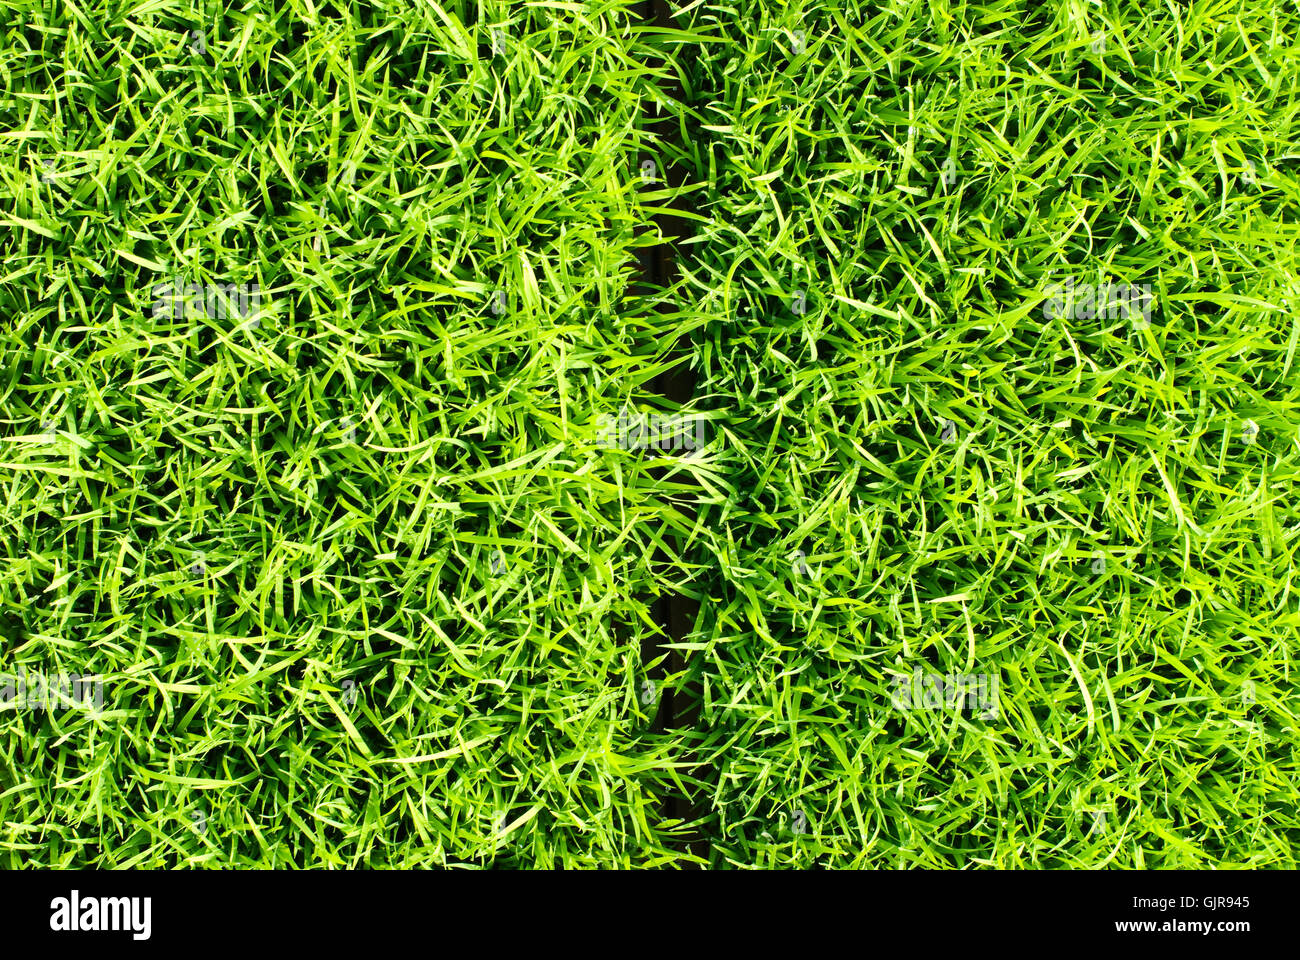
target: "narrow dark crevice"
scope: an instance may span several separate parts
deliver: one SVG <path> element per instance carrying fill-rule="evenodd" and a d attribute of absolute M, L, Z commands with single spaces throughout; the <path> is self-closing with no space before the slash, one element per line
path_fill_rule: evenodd
<path fill-rule="evenodd" d="M 678 244 L 688 237 L 691 221 L 673 212 L 661 212 L 654 217 L 662 242 L 642 250 L 642 281 L 651 293 L 659 294 L 676 283 Z M 680 689 L 665 689 L 658 720 L 662 730 L 693 731 L 698 722 L 701 693 L 698 681 L 690 680 Z M 684 595 L 672 594 L 661 597 L 656 605 L 657 622 L 662 626 L 667 645 L 684 641 L 696 623 L 699 610 L 698 600 Z M 688 363 L 680 363 L 670 371 L 656 376 L 650 383 L 650 390 L 668 400 L 673 408 L 687 405 L 696 394 L 696 376 Z M 647 127 L 655 144 L 680 144 L 680 128 L 676 118 L 656 104 L 650 106 Z M 638 167 L 650 160 L 657 181 L 675 189 L 685 184 L 685 173 L 678 165 L 669 163 L 662 148 L 654 155 L 643 153 L 638 159 Z M 680 794 L 672 797 L 663 815 L 687 823 L 700 823 L 703 812 L 693 797 Z M 665 30 L 677 27 L 670 5 L 664 0 L 644 0 L 640 7 L 643 20 Z M 698 828 L 681 838 L 683 851 L 708 861 L 710 844 Z M 688 665 L 679 650 L 669 650 L 666 672 L 671 675 L 683 675 Z M 675 76 L 663 80 L 661 89 L 671 100 L 682 101 L 683 89 Z M 674 344 L 673 355 L 688 359 L 694 347 L 688 337 Z M 665 645 L 656 644 L 642 654 L 650 659 L 664 655 Z M 673 210 L 689 210 L 689 204 L 679 196 L 666 205 Z M 686 501 L 673 505 L 694 520 L 694 507 Z M 700 779 L 700 770 L 691 768 L 687 781 Z M 670 310 L 670 304 L 660 303 L 660 310 Z M 664 61 L 658 60 L 653 65 L 660 68 Z"/>

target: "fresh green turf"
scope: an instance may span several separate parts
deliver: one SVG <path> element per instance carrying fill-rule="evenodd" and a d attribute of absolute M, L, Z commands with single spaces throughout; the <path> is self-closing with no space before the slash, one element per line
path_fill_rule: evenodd
<path fill-rule="evenodd" d="M 84 32 L 69 8 L 33 12 L 7 45 L 8 112 L 29 133 L 5 140 L 10 204 L 3 351 L 4 612 L 16 631 L 2 653 L 5 669 L 104 676 L 108 709 L 98 720 L 78 712 L 4 714 L 3 850 L 14 865 L 194 865 L 652 864 L 676 855 L 660 809 L 674 787 L 673 742 L 646 732 L 658 698 L 643 695 L 642 639 L 659 633 L 649 607 L 667 583 L 651 558 L 673 519 L 641 457 L 595 448 L 598 416 L 644 400 L 666 323 L 628 294 L 638 243 L 648 242 L 637 157 L 646 62 L 623 4 L 604 4 L 576 18 L 539 9 L 484 11 L 508 39 L 496 56 L 487 26 L 466 29 L 462 15 L 358 5 L 345 16 L 298 5 L 223 16 L 196 56 L 182 42 L 182 9 L 155 6 Z M 155 319 L 152 286 L 176 272 L 195 282 L 258 282 L 263 306 L 255 329 L 242 319 Z M 52 184 L 37 176 L 47 156 L 57 163 Z"/>
<path fill-rule="evenodd" d="M 708 508 L 709 560 L 689 588 L 704 601 L 693 645 L 706 696 L 702 741 L 715 770 L 706 791 L 717 864 L 1161 867 L 1296 866 L 1297 778 L 1295 557 L 1300 259 L 1296 251 L 1296 7 L 1292 4 L 1108 5 L 1005 3 L 983 5 L 907 3 L 834 9 L 764 6 L 753 21 L 718 3 L 692 7 L 690 28 L 703 32 L 682 123 L 709 132 L 682 148 L 709 220 L 693 242 L 681 307 L 696 316 L 701 402 L 728 415 L 713 465 L 727 498 Z M 998 714 L 892 708 L 893 677 L 922 672 L 998 677 Z M 1098 271 L 1111 283 L 1153 285 L 1150 321 L 1043 315 L 1053 282 L 1095 283 Z"/>
<path fill-rule="evenodd" d="M 4 272 L 0 303 L 0 672 L 102 676 L 104 711 L 0 709 L 0 863 L 12 867 L 824 866 L 1049 867 L 1296 867 L 1300 822 L 1295 672 L 1300 263 L 1297 252 L 1300 14 L 1292 2 L 960 2 L 680 4 L 674 29 L 648 26 L 635 3 L 252 3 L 226 10 L 163 2 L 84 5 L 12 3 L 0 47 Z M 623 409 L 705 417 L 707 446 L 693 456 L 601 444 L 602 424 Z M 917 672 L 997 678 L 996 704 L 900 709 L 898 679 Z M 261 309 L 247 317 L 154 310 L 157 284 L 258 285 Z M 637 263 L 669 202 L 688 204 L 675 281 L 658 290 L 636 285 Z M 1065 284 L 1151 285 L 1150 322 L 1057 302 Z M 700 601 L 686 636 L 668 636 L 658 601 L 673 594 Z M 657 376 L 689 368 L 695 394 L 681 411 L 655 393 Z M 653 722 L 668 696 L 700 710 L 692 726 Z M 656 108 L 676 132 L 651 132 Z"/>

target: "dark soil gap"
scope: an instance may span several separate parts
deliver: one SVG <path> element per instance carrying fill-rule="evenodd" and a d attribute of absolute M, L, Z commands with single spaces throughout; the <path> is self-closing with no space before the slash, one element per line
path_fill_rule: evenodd
<path fill-rule="evenodd" d="M 677 279 L 677 241 L 686 238 L 692 221 L 672 213 L 660 213 L 654 218 L 661 234 L 668 239 L 641 251 L 642 283 L 656 293 L 670 287 Z M 658 729 L 692 731 L 698 723 L 701 693 L 698 681 L 688 681 L 681 690 L 666 689 L 657 725 Z M 682 594 L 660 597 L 655 614 L 670 644 L 682 641 L 694 626 L 699 612 L 698 601 Z M 685 363 L 651 381 L 649 389 L 677 405 L 686 405 L 697 391 L 694 371 Z M 647 126 L 657 144 L 680 143 L 680 128 L 675 117 L 653 104 Z M 674 188 L 682 186 L 686 176 L 679 166 L 668 162 L 663 149 L 656 155 L 643 153 L 638 159 L 638 170 L 646 159 L 653 162 L 656 179 Z M 686 823 L 699 823 L 703 812 L 690 795 L 672 796 L 663 814 Z M 640 7 L 643 20 L 665 30 L 677 27 L 667 0 L 644 0 Z M 709 841 L 696 829 L 682 837 L 683 850 L 708 861 Z M 668 651 L 668 673 L 683 674 L 687 665 L 680 651 Z M 670 99 L 681 101 L 684 93 L 676 77 L 662 81 L 662 89 Z M 675 354 L 689 357 L 693 346 L 688 338 L 675 345 Z M 650 660 L 664 653 L 663 646 L 651 643 L 642 656 Z M 677 210 L 689 210 L 689 204 L 679 197 L 668 205 Z M 699 780 L 699 771 L 690 770 L 686 781 Z M 677 507 L 693 513 L 693 507 L 683 503 Z M 663 60 L 656 60 L 654 66 L 662 66 Z"/>

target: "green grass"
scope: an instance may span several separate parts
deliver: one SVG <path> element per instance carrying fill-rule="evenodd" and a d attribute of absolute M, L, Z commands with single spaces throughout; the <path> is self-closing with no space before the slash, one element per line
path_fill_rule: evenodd
<path fill-rule="evenodd" d="M 704 33 L 682 122 L 711 132 L 682 148 L 710 221 L 695 238 L 680 303 L 699 319 L 696 359 L 708 405 L 729 415 L 714 468 L 726 493 L 704 515 L 716 538 L 692 589 L 704 603 L 693 639 L 706 702 L 703 741 L 716 774 L 705 790 L 719 865 L 1295 867 L 1297 734 L 1291 658 L 1296 649 L 1297 304 L 1295 102 L 1294 8 L 1202 4 L 1154 10 L 1123 4 L 1102 17 L 1071 4 L 894 4 L 891 11 L 767 7 L 755 23 L 712 4 L 693 8 L 691 25 Z M 1113 283 L 1151 283 L 1156 303 L 1147 329 L 1121 319 L 1045 319 L 1044 293 L 1064 276 L 1088 283 L 1099 271 Z M 998 676 L 999 716 L 891 709 L 892 677 L 923 671 Z M 1090 50 L 1090 30 L 1108 31 L 1104 56 Z"/>
<path fill-rule="evenodd" d="M 120 5 L 13 4 L 0 52 L 5 272 L 0 291 L 0 671 L 103 677 L 105 712 L 0 710 L 0 862 L 11 867 L 833 866 L 1295 868 L 1300 828 L 1295 680 L 1300 261 L 1296 252 L 1300 14 L 1293 5 L 967 2 L 682 4 L 674 30 L 649 27 L 629 1 L 574 4 Z M 708 446 L 693 457 L 600 445 L 601 420 L 623 409 L 707 417 Z M 997 712 L 896 708 L 896 679 L 914 672 L 997 676 Z M 154 286 L 172 279 L 259 286 L 256 318 L 154 315 Z M 1150 323 L 1044 310 L 1060 282 L 1151 286 Z M 667 289 L 637 287 L 637 254 L 664 239 L 654 219 L 673 201 L 692 206 Z M 658 601 L 673 594 L 698 599 L 700 614 L 684 638 L 667 635 Z M 656 377 L 690 369 L 695 395 L 679 410 L 657 394 Z M 693 726 L 653 722 L 667 697 L 700 707 Z M 641 178 L 645 157 L 681 174 L 680 189 Z M 671 118 L 672 136 L 651 132 L 655 104 Z"/>

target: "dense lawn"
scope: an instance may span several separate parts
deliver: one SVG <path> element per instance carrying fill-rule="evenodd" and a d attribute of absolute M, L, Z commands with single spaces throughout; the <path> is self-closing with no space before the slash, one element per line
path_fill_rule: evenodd
<path fill-rule="evenodd" d="M 1296 867 L 1300 824 L 1296 681 L 1300 338 L 1300 11 L 1290 2 L 961 2 L 680 4 L 675 27 L 653 26 L 635 3 L 252 3 L 214 15 L 171 3 L 76 6 L 53 0 L 11 15 L 0 49 L 0 244 L 0 677 L 102 678 L 103 709 L 0 705 L 0 864 L 7 866 L 577 866 Z M 657 285 L 638 274 L 648 248 L 672 241 L 678 272 Z M 674 637 L 665 598 L 697 600 L 695 622 Z M 695 384 L 684 407 L 659 395 L 672 370 Z"/>

